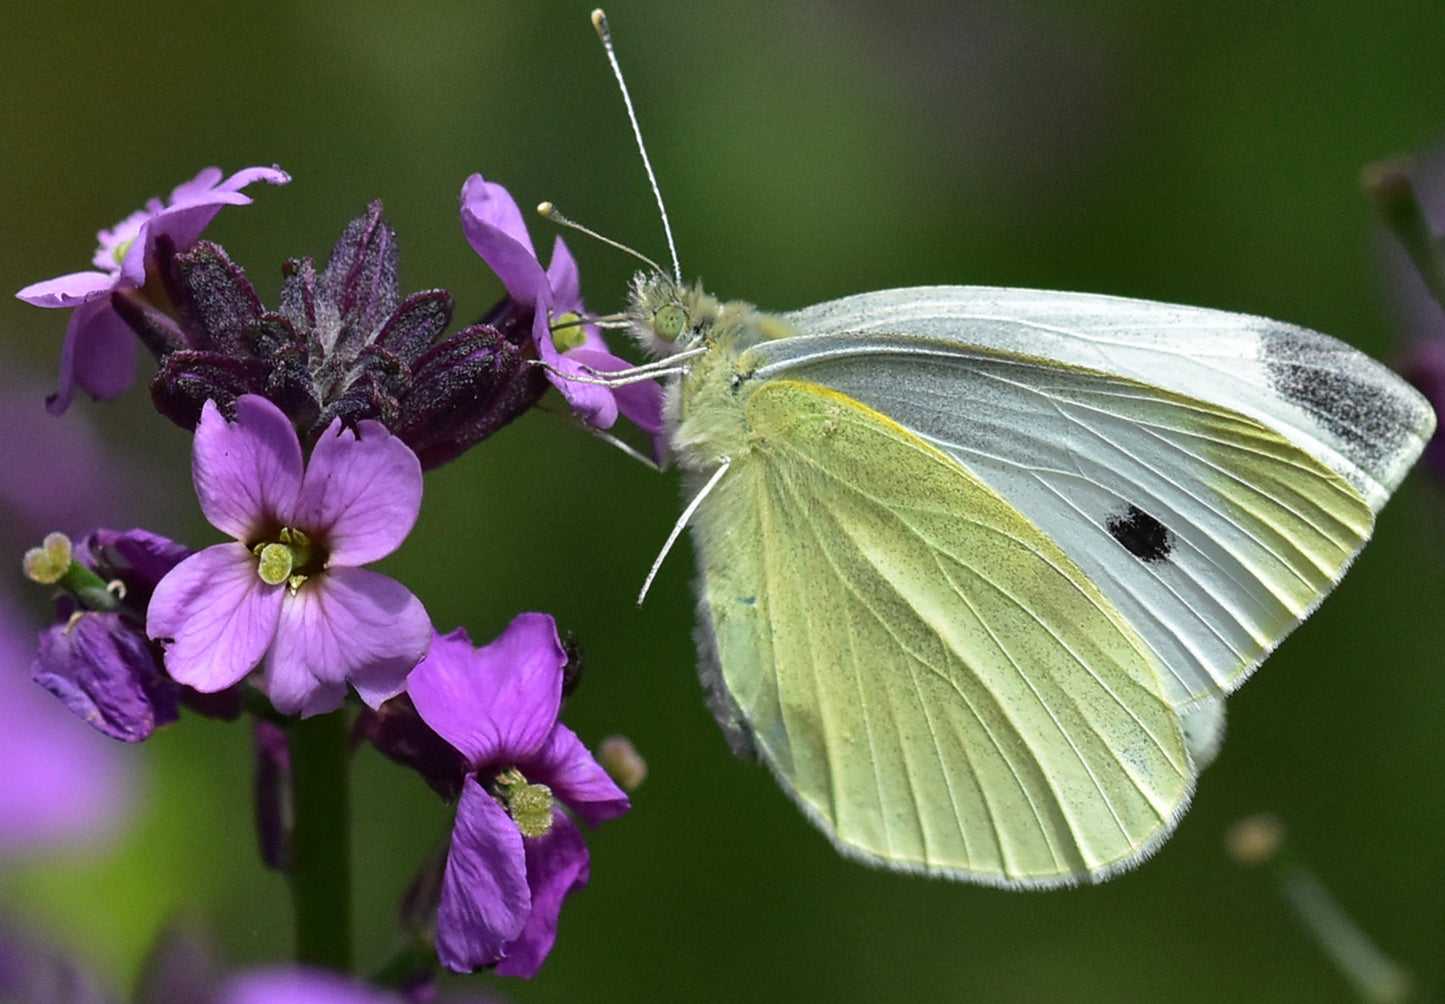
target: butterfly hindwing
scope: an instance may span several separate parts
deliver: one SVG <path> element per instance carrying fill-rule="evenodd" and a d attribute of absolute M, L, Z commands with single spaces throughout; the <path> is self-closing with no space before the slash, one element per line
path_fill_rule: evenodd
<path fill-rule="evenodd" d="M 745 398 L 749 446 L 694 517 L 708 652 L 755 743 L 784 786 L 845 851 L 872 861 L 992 883 L 1045 885 L 1105 875 L 1138 859 L 1166 835 L 1188 800 L 1194 773 L 1155 658 L 1132 627 L 1071 557 L 1014 506 L 951 457 L 872 408 L 812 382 L 765 380 Z"/>

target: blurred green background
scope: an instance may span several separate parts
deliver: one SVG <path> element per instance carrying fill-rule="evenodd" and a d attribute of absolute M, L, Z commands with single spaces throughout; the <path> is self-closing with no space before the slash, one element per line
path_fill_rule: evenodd
<path fill-rule="evenodd" d="M 651 764 L 631 814 L 592 833 L 593 883 L 566 905 L 557 950 L 535 981 L 461 980 L 521 1001 L 642 999 L 1352 1000 L 1353 994 L 1262 873 L 1231 864 L 1220 840 L 1232 820 L 1266 810 L 1282 817 L 1296 850 L 1386 952 L 1412 972 L 1421 1000 L 1441 995 L 1445 900 L 1442 630 L 1445 504 L 1418 472 L 1384 513 L 1376 539 L 1329 601 L 1230 703 L 1230 735 L 1175 837 L 1146 865 L 1103 886 L 1051 893 L 1012 893 L 878 873 L 840 859 L 759 768 L 734 762 L 703 704 L 693 669 L 691 555 L 680 545 L 639 613 L 632 598 L 678 511 L 676 475 L 657 475 L 567 425 L 536 412 L 430 478 L 419 528 L 384 568 L 415 589 L 442 630 L 462 623 L 481 642 L 523 609 L 550 610 L 585 646 L 587 673 L 563 717 L 587 742 L 625 732 Z M 962 282 L 1091 290 L 1265 314 L 1323 330 L 1385 358 L 1400 347 L 1379 277 L 1379 243 L 1357 176 L 1367 161 L 1433 146 L 1445 124 L 1445 6 L 1433 0 L 1387 3 L 690 3 L 633 0 L 608 10 L 677 233 L 683 268 L 718 294 L 781 309 L 897 284 Z M 524 207 L 546 198 L 600 231 L 662 258 L 666 250 L 623 113 L 582 3 L 121 3 L 10 5 L 0 35 L 0 289 L 87 267 L 95 233 L 204 167 L 278 163 L 295 176 L 287 188 L 255 187 L 256 206 L 222 211 L 211 229 L 274 304 L 282 258 L 326 254 L 343 224 L 379 197 L 401 238 L 403 289 L 451 288 L 462 320 L 479 315 L 501 291 L 459 232 L 456 193 L 473 170 L 508 185 Z M 127 986 L 155 929 L 180 916 L 203 918 L 236 967 L 283 956 L 291 941 L 284 882 L 257 865 L 250 836 L 247 730 L 189 718 L 127 754 L 145 781 L 132 825 L 111 853 L 6 863 L 0 910 L 75 951 L 116 989 Z M 392 948 L 393 906 L 421 852 L 447 828 L 448 812 L 415 777 L 365 751 L 356 772 L 359 959 L 374 964 Z M 216 539 L 188 496 L 188 437 L 154 415 L 141 385 L 113 406 L 80 401 L 61 422 L 94 422 L 117 452 L 155 472 L 139 492 L 172 496 L 150 527 L 200 546 Z M 51 381 L 66 318 L 0 298 L 0 353 Z M 592 309 L 618 309 L 633 264 L 608 248 L 570 236 Z"/>

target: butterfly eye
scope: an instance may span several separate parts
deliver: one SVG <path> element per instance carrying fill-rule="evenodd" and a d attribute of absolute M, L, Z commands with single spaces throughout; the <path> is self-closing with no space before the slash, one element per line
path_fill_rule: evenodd
<path fill-rule="evenodd" d="M 676 304 L 669 304 L 660 308 L 653 314 L 651 326 L 655 334 L 665 341 L 672 342 L 680 335 L 687 321 L 687 315 L 683 308 Z"/>

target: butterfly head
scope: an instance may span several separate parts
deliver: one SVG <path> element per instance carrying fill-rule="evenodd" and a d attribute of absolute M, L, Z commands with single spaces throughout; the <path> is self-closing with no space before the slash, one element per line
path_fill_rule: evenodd
<path fill-rule="evenodd" d="M 655 358 L 663 358 L 702 344 L 717 317 L 719 306 L 717 300 L 696 286 L 683 287 L 662 271 L 638 272 L 632 282 L 627 313 L 633 335 L 644 350 Z"/>

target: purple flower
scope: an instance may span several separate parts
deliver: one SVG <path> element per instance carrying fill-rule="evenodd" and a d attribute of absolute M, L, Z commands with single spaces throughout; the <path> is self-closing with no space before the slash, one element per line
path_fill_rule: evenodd
<path fill-rule="evenodd" d="M 358 567 L 392 554 L 410 531 L 419 513 L 423 478 L 415 455 L 376 421 L 359 421 L 356 432 L 342 429 L 339 418 L 321 435 L 306 465 L 294 427 L 272 402 L 254 395 L 243 395 L 235 401 L 236 422 L 227 423 L 214 403 L 206 404 L 194 440 L 193 479 L 202 509 L 211 524 L 234 538 L 233 542 L 211 546 L 180 563 L 158 584 L 148 609 L 147 632 L 165 647 L 165 665 L 172 678 L 205 693 L 230 687 L 262 663 L 264 688 L 278 711 L 306 716 L 336 710 L 344 700 L 348 680 L 372 708 L 403 690 L 407 674 L 426 653 L 432 631 L 422 603 L 396 580 Z"/>
<path fill-rule="evenodd" d="M 202 170 L 194 179 L 175 188 L 166 204 L 156 197 L 110 230 L 100 231 L 93 261 L 99 271 L 76 272 L 27 286 L 16 294 L 19 299 L 44 308 L 75 308 L 65 337 L 58 390 L 46 403 L 49 410 L 58 415 L 67 409 L 77 386 L 99 399 L 112 398 L 126 389 L 133 380 L 137 354 L 136 338 L 111 305 L 111 293 L 144 287 L 155 259 L 157 240 L 164 237 L 179 251 L 191 247 L 223 205 L 247 205 L 253 200 L 239 190 L 258 180 L 283 185 L 291 178 L 278 168 L 251 167 L 222 180 L 222 171 L 213 167 Z"/>
<path fill-rule="evenodd" d="M 563 898 L 589 880 L 589 855 L 580 832 L 558 802 L 592 825 L 627 812 L 630 802 L 572 732 L 557 721 L 567 658 L 550 615 L 528 612 L 518 616 L 495 642 L 475 650 L 463 629 L 434 638 L 430 652 L 407 679 L 408 692 L 423 720 L 466 758 L 470 771 L 463 785 L 444 876 L 437 923 L 437 951 L 443 966 L 460 973 L 496 963 L 498 974 L 533 977 L 553 946 Z"/>
<path fill-rule="evenodd" d="M 586 375 L 584 370 L 613 371 L 628 368 L 633 364 L 610 353 L 595 324 L 564 328 L 570 335 L 560 349 L 550 328 L 550 321 L 563 314 L 585 315 L 576 263 L 560 236 L 556 238 L 549 267 L 543 270 L 515 201 L 501 185 L 487 181 L 478 173 L 466 180 L 461 195 L 461 215 L 464 232 L 476 252 L 501 279 L 513 301 L 534 310 L 532 333 L 539 357 L 548 365 L 547 376 L 579 417 L 596 428 L 610 429 L 621 412 L 656 440 L 662 427 L 662 389 L 653 380 L 614 389 L 570 379 Z"/>

